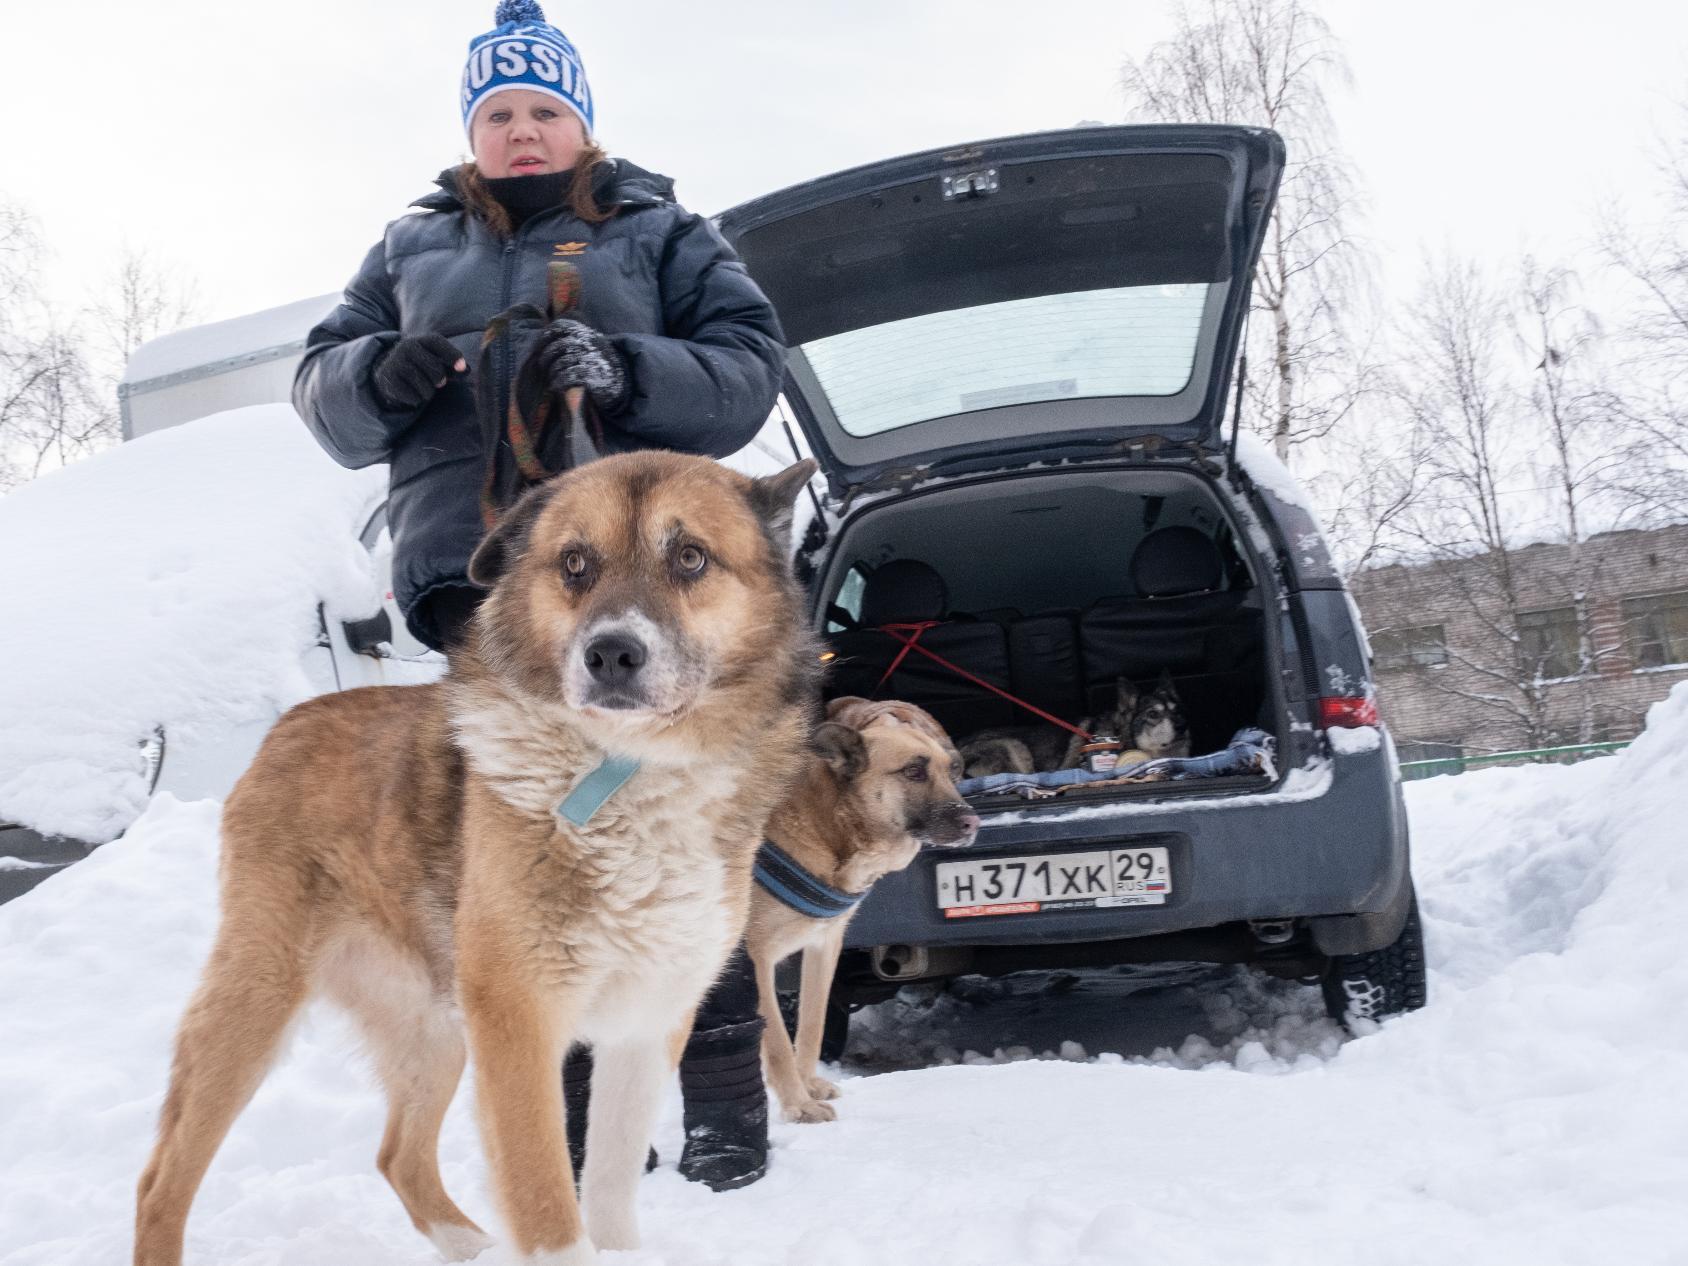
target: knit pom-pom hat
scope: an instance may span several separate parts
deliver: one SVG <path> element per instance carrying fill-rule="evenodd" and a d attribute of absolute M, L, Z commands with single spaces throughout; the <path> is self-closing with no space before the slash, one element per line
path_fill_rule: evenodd
<path fill-rule="evenodd" d="M 500 0 L 495 15 L 495 29 L 472 40 L 462 82 L 461 103 L 464 127 L 469 130 L 477 107 L 493 94 L 513 87 L 554 95 L 582 119 L 588 136 L 593 134 L 593 102 L 582 63 L 573 45 L 560 31 L 547 23 L 537 0 Z"/>

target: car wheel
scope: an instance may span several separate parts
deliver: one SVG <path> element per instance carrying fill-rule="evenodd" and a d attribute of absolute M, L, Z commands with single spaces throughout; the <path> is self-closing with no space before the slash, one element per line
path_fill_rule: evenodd
<path fill-rule="evenodd" d="M 1375 1021 L 1424 1007 L 1427 998 L 1426 971 L 1422 931 L 1417 901 L 1414 894 L 1402 932 L 1393 943 L 1368 953 L 1330 957 L 1321 984 L 1327 1012 L 1352 1032 L 1357 1020 Z"/>

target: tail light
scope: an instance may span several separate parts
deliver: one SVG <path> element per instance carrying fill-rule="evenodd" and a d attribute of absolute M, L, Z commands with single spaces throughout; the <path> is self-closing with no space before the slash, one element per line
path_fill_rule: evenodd
<path fill-rule="evenodd" d="M 1379 715 L 1375 698 L 1363 697 L 1324 697 L 1319 700 L 1320 723 L 1323 728 L 1354 728 L 1379 725 Z"/>

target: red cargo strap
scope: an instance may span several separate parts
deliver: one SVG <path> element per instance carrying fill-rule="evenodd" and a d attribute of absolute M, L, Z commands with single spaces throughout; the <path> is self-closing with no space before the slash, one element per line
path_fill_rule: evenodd
<path fill-rule="evenodd" d="M 874 691 L 875 696 L 884 687 L 911 650 L 923 655 L 968 681 L 984 688 L 1051 723 L 1088 741 L 1094 741 L 1096 736 L 1044 711 L 949 661 L 919 644 L 918 639 L 925 631 L 943 622 L 937 621 L 892 623 L 879 626 L 879 630 L 898 641 L 902 648 L 882 676 Z"/>

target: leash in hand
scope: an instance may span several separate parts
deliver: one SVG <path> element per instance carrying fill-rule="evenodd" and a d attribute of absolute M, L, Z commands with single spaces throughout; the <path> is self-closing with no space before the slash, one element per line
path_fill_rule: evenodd
<path fill-rule="evenodd" d="M 503 434 L 487 434 L 488 460 L 481 496 L 482 524 L 489 530 L 506 507 L 497 496 L 497 457 L 499 441 L 509 444 L 521 480 L 530 486 L 597 456 L 605 447 L 602 427 L 583 386 L 570 387 L 560 394 L 568 429 L 563 439 L 563 458 L 559 471 L 548 470 L 539 455 L 559 394 L 546 387 L 535 410 L 531 426 L 521 413 L 519 383 L 512 383 L 503 421 Z M 486 355 L 498 338 L 506 334 L 517 319 L 548 322 L 570 316 L 579 305 L 583 283 L 578 269 L 570 260 L 550 260 L 547 279 L 547 311 L 542 315 L 534 304 L 515 305 L 489 322 L 481 347 L 481 372 L 477 373 L 482 418 L 491 419 L 495 412 L 490 396 L 496 387 L 494 375 L 486 372 Z"/>

